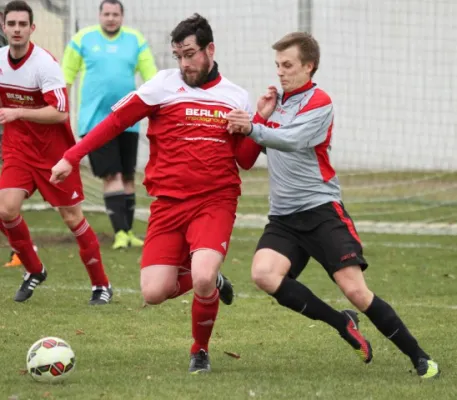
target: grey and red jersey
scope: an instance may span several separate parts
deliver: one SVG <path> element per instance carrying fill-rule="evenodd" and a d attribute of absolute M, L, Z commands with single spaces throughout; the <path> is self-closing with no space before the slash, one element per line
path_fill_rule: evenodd
<path fill-rule="evenodd" d="M 276 109 L 267 121 L 262 124 L 254 124 L 250 137 L 266 148 L 270 185 L 270 210 L 269 215 L 286 215 L 314 208 L 322 204 L 330 202 L 341 202 L 341 192 L 338 179 L 330 162 L 329 157 L 334 115 L 332 102 L 327 93 L 317 87 L 309 81 L 306 85 L 290 93 L 279 93 Z"/>

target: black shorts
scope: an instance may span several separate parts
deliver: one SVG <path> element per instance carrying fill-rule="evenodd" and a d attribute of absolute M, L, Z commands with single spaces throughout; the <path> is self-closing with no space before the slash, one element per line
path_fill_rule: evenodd
<path fill-rule="evenodd" d="M 353 222 L 341 203 L 334 202 L 321 205 L 310 210 L 284 216 L 269 216 L 269 221 L 257 245 L 257 250 L 268 248 L 274 250 L 287 257 L 291 261 L 290 277 L 296 279 L 303 270 L 311 256 L 322 265 L 332 279 L 335 272 L 347 266 L 359 265 L 364 270 L 369 266 L 363 256 L 363 251 L 361 243 Z"/>
<path fill-rule="evenodd" d="M 125 176 L 133 178 L 136 168 L 139 134 L 134 132 L 124 132 L 97 150 L 89 154 L 89 158 L 93 174 L 97 177 L 103 178 L 120 173 Z"/>

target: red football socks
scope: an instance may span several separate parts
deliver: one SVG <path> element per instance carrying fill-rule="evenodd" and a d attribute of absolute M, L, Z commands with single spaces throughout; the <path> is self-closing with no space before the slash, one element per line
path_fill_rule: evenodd
<path fill-rule="evenodd" d="M 24 267 L 29 273 L 34 274 L 42 272 L 43 268 L 42 263 L 34 249 L 29 230 L 27 225 L 20 214 L 18 217 L 11 221 L 1 221 L 4 229 L 3 232 L 5 232 L 11 246 L 18 255 Z"/>
<path fill-rule="evenodd" d="M 90 226 L 86 219 L 83 219 L 76 228 L 72 229 L 72 231 L 78 243 L 80 251 L 80 256 L 82 261 L 85 266 L 93 286 L 102 286 L 109 287 L 109 280 L 105 273 L 101 257 L 99 243 L 96 234 Z"/>
<path fill-rule="evenodd" d="M 208 344 L 218 312 L 219 306 L 219 293 L 218 289 L 216 289 L 209 297 L 202 297 L 194 293 L 194 297 L 192 305 L 192 333 L 194 340 L 194 342 L 191 348 L 191 353 L 195 353 L 202 349 L 208 352 Z"/>

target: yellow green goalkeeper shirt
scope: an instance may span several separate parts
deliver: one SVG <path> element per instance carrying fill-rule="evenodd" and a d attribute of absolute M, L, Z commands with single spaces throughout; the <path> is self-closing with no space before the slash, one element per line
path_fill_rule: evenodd
<path fill-rule="evenodd" d="M 85 135 L 111 112 L 111 106 L 127 94 L 136 89 L 135 76 L 137 70 L 144 81 L 151 79 L 157 72 L 154 58 L 142 34 L 136 30 L 123 26 L 115 37 L 106 36 L 99 25 L 82 29 L 75 35 L 65 49 L 62 65 L 65 79 L 67 84 L 72 84 L 80 71 L 78 102 L 78 132 L 79 136 Z M 126 130 L 132 132 L 139 132 L 139 123 Z"/>

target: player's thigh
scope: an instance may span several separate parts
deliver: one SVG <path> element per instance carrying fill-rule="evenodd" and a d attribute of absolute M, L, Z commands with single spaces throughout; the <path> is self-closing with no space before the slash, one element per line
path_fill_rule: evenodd
<path fill-rule="evenodd" d="M 125 179 L 129 180 L 133 180 L 136 169 L 138 149 L 139 138 L 139 134 L 134 132 L 124 132 L 119 136 L 120 150 L 121 148 L 120 154 L 122 169 L 122 174 Z"/>
<path fill-rule="evenodd" d="M 49 182 L 51 175 L 51 170 L 43 169 L 35 169 L 33 173 L 35 183 L 38 190 L 45 201 L 46 201 L 54 207 L 62 208 L 73 207 L 84 201 L 84 195 L 82 183 L 80 175 L 79 168 L 75 168 L 65 181 L 57 184 L 53 184 Z"/>
<path fill-rule="evenodd" d="M 21 166 L 5 162 L 3 165 L 0 177 L 0 218 L 8 220 L 8 219 L 13 218 L 19 214 L 24 199 L 31 196 L 36 189 L 32 169 L 25 165 Z"/>
<path fill-rule="evenodd" d="M 267 225 L 258 243 L 252 264 L 252 276 L 255 281 L 262 278 L 265 275 L 272 274 L 284 276 L 287 275 L 293 279 L 297 278 L 306 266 L 310 257 L 300 246 L 297 236 L 286 227 L 273 219 Z"/>
<path fill-rule="evenodd" d="M 351 218 L 341 203 L 329 203 L 322 208 L 323 218 L 323 222 L 317 226 L 315 230 L 306 235 L 304 239 L 306 251 L 322 265 L 332 279 L 335 272 L 343 268 L 351 266 L 359 266 L 363 270 L 367 269 L 368 265 L 363 255 L 363 250 L 362 245 L 354 224 Z"/>
<path fill-rule="evenodd" d="M 210 250 L 220 254 L 222 256 L 221 263 L 227 253 L 236 216 L 237 199 L 235 198 L 213 198 L 202 201 L 200 206 L 196 207 L 196 211 L 193 215 L 187 227 L 186 234 L 186 239 L 189 244 L 191 254 L 201 250 Z"/>
<path fill-rule="evenodd" d="M 93 152 L 89 153 L 89 159 L 93 175 L 100 178 L 104 178 L 115 175 L 122 172 L 122 166 L 120 152 L 121 154 L 121 149 L 119 140 L 118 136 L 112 140 Z"/>
<path fill-rule="evenodd" d="M 143 269 L 155 265 L 168 265 L 176 268 L 185 267 L 188 265 L 189 253 L 189 247 L 186 241 L 184 234 L 178 230 L 173 231 L 173 230 L 166 231 L 161 229 L 159 225 L 154 225 L 150 224 L 148 227 L 144 243 L 141 262 L 141 268 Z"/>

